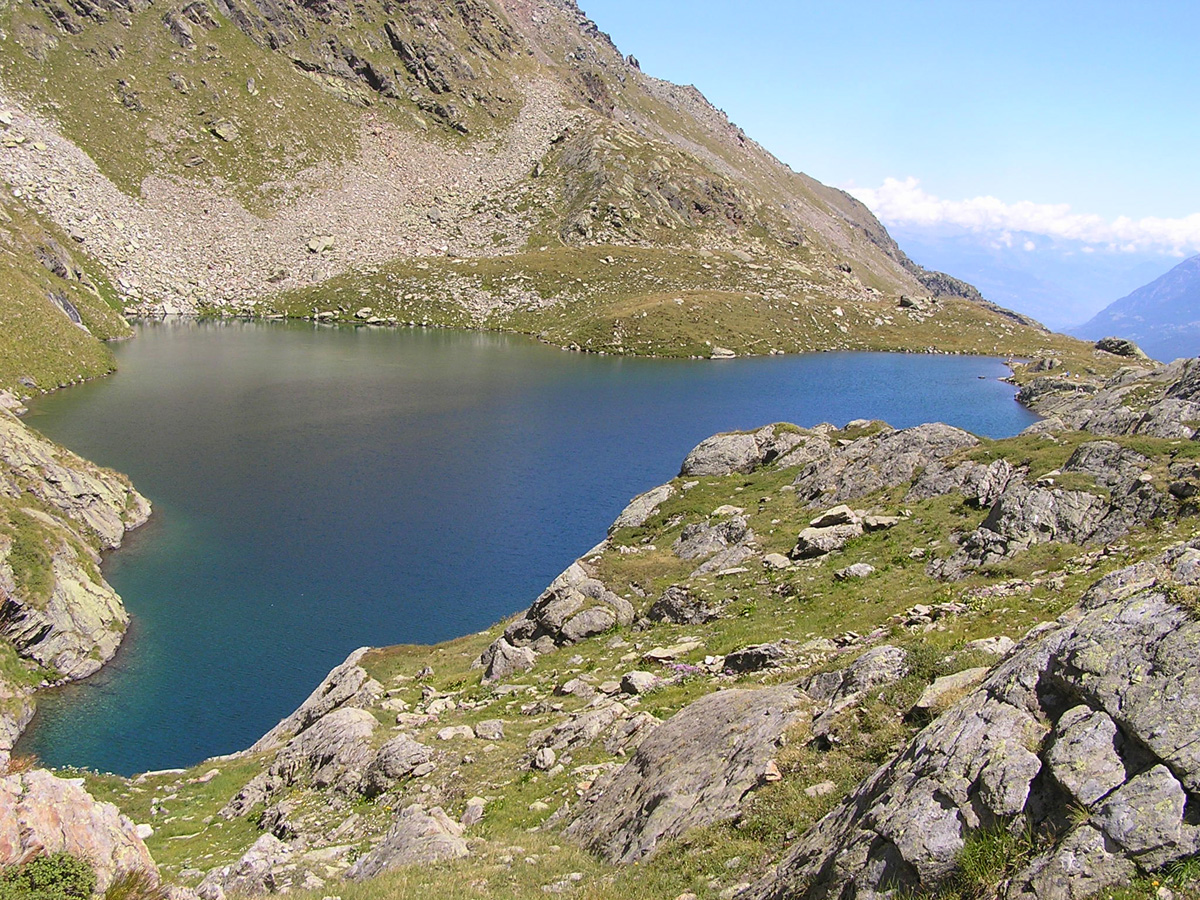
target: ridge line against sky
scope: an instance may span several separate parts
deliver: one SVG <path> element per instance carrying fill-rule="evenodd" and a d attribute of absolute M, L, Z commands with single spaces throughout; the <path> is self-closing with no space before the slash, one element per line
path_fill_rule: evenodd
<path fill-rule="evenodd" d="M 1195 153 L 1200 144 L 1200 68 L 1194 64 L 1194 35 L 1200 31 L 1200 3 L 1157 0 L 1135 5 L 1111 0 L 1032 2 L 1028 0 L 914 0 L 910 3 L 864 0 L 851 4 L 772 0 L 734 5 L 722 0 L 579 0 L 584 11 L 651 75 L 695 86 L 757 141 L 794 168 L 852 192 L 888 225 L 955 226 L 974 232 L 1032 232 L 1093 245 L 1098 249 L 1180 255 L 1200 251 L 1200 178 L 1195 177 Z"/>

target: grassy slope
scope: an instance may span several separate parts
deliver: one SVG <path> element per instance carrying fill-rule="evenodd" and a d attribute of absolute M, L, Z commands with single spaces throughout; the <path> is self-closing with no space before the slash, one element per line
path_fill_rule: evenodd
<path fill-rule="evenodd" d="M 603 246 L 536 251 L 503 258 L 407 260 L 343 275 L 315 287 L 268 297 L 256 312 L 345 322 L 366 321 L 355 316 L 363 309 L 382 323 L 410 323 L 462 327 L 475 325 L 530 334 L 552 344 L 598 352 L 674 357 L 709 356 L 716 345 L 743 354 L 829 350 L 888 350 L 982 354 L 1006 357 L 1057 356 L 1077 371 L 1108 372 L 1120 365 L 1118 358 L 1094 351 L 1090 344 L 1015 323 L 965 300 L 945 299 L 920 312 L 900 308 L 895 297 L 866 291 L 853 275 L 823 273 L 802 250 L 787 259 L 748 262 L 731 253 Z M 463 298 L 509 298 L 509 306 L 486 301 L 492 311 L 474 317 L 463 307 Z"/>
<path fill-rule="evenodd" d="M 0 389 L 10 389 L 27 396 L 31 389 L 17 382 L 21 377 L 32 378 L 40 389 L 48 390 L 80 380 L 107 374 L 113 370 L 112 354 L 101 341 L 129 336 L 131 329 L 113 306 L 115 294 L 100 270 L 80 253 L 70 251 L 76 265 L 87 275 L 96 291 L 90 290 L 74 278 L 67 280 L 48 271 L 35 257 L 35 250 L 52 240 L 64 247 L 73 245 L 69 239 L 28 209 L 12 202 L 0 206 Z M 65 295 L 79 312 L 88 331 L 76 327 L 50 298 L 51 292 Z"/>
<path fill-rule="evenodd" d="M 334 826 L 353 811 L 381 830 L 396 810 L 412 802 L 443 805 L 456 817 L 475 794 L 489 799 L 472 858 L 457 863 L 408 869 L 361 885 L 337 884 L 342 900 L 367 900 L 411 892 L 446 898 L 474 896 L 531 897 L 576 872 L 582 875 L 576 895 L 591 898 L 657 898 L 692 891 L 704 899 L 753 876 L 865 774 L 891 755 L 919 726 L 902 716 L 932 678 L 987 662 L 963 646 L 973 639 L 1003 635 L 1015 637 L 1068 609 L 1097 577 L 1198 531 L 1195 517 L 1156 524 L 1107 549 L 1044 545 L 956 584 L 942 584 L 925 575 L 925 562 L 909 555 L 919 547 L 932 557 L 952 551 L 947 534 L 975 527 L 986 514 L 953 496 L 904 505 L 902 487 L 854 503 L 856 507 L 911 514 L 892 530 L 865 535 L 831 558 L 780 572 L 761 570 L 688 579 L 694 564 L 681 561 L 668 550 L 684 525 L 729 502 L 745 508 L 764 552 L 786 552 L 814 513 L 799 506 L 786 489 L 797 470 L 769 467 L 753 474 L 694 479 L 700 484 L 669 499 L 645 527 L 620 530 L 598 564 L 603 581 L 642 611 L 670 584 L 689 583 L 693 593 L 726 605 L 723 617 L 705 627 L 662 625 L 608 635 L 540 656 L 534 670 L 509 680 L 519 691 L 504 694 L 484 685 L 470 664 L 499 628 L 432 647 L 403 646 L 372 651 L 363 664 L 394 696 L 416 705 L 427 686 L 461 704 L 413 733 L 439 751 L 441 762 L 428 794 L 414 781 L 376 800 L 334 810 L 320 793 L 300 788 L 291 792 L 301 814 Z M 700 666 L 705 658 L 763 641 L 807 641 L 878 629 L 886 630 L 881 640 L 908 648 L 915 671 L 839 721 L 835 748 L 823 753 L 808 745 L 800 727 L 778 761 L 785 778 L 758 791 L 740 822 L 694 831 L 636 867 L 612 868 L 568 845 L 544 822 L 563 803 L 574 802 L 596 766 L 621 762 L 597 744 L 573 752 L 574 760 L 562 774 L 528 772 L 521 764 L 529 734 L 586 705 L 579 697 L 553 695 L 554 687 L 575 676 L 601 683 L 648 664 L 640 659 L 645 651 L 695 637 L 700 644 L 679 660 Z M 208 762 L 185 773 L 133 781 L 89 775 L 90 787 L 140 821 L 155 821 L 152 850 L 171 875 L 232 860 L 256 834 L 247 819 L 228 823 L 209 818 L 264 761 Z M 848 665 L 862 646 L 853 644 L 833 652 L 813 652 L 791 669 L 737 678 L 708 672 L 682 678 L 643 697 L 638 708 L 665 718 L 708 691 L 739 684 L 791 682 L 811 672 Z M 1038 475 L 1059 467 L 1086 435 L 1064 435 L 1059 441 L 1030 437 L 987 442 L 963 455 L 984 461 L 1002 456 Z M 439 728 L 494 718 L 505 720 L 506 736 L 499 742 L 443 743 L 434 736 Z M 912 605 L 962 601 L 968 612 L 941 618 L 931 630 L 902 626 L 897 617 Z M 1191 445 L 1138 438 L 1117 440 L 1155 458 L 1155 476 L 1163 475 L 1168 459 L 1197 452 Z M 833 571 L 860 560 L 878 570 L 866 579 L 838 582 Z M 804 789 L 830 780 L 837 788 L 829 795 L 811 798 Z M 222 774 L 203 787 L 192 780 L 215 767 Z M 151 797 L 169 797 L 154 820 L 149 818 Z M 318 900 L 333 886 L 300 897 Z M 435 671 L 427 680 L 417 676 L 426 665 Z M 392 715 L 379 708 L 381 723 L 390 724 Z M 1072 488 L 1096 489 L 1082 480 Z M 832 440 L 858 436 L 841 431 Z"/>

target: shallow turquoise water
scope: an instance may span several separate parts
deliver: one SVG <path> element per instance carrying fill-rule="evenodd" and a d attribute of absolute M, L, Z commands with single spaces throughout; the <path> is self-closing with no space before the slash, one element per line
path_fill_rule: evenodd
<path fill-rule="evenodd" d="M 559 571 L 597 542 L 630 497 L 675 475 L 686 451 L 712 433 L 784 420 L 806 425 L 880 417 L 899 427 L 940 419 L 992 437 L 1012 435 L 1035 419 L 1014 401 L 1002 362 L 979 358 L 866 354 L 821 354 L 712 363 L 623 359 L 564 353 L 523 340 L 487 334 L 230 323 L 141 326 L 137 339 L 117 348 L 120 375 L 41 400 L 26 421 L 94 461 L 126 472 L 155 505 L 155 516 L 106 561 L 105 571 L 135 619 L 118 659 L 96 678 L 47 697 L 22 747 L 53 765 L 76 765 L 123 773 L 187 764 L 245 747 L 301 702 L 327 671 L 357 646 L 436 641 L 479 630 L 526 606 Z"/>

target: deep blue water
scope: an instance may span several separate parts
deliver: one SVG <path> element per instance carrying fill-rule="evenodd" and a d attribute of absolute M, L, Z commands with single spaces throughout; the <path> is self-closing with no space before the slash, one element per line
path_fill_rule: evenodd
<path fill-rule="evenodd" d="M 1010 436 L 1035 419 L 1014 401 L 1002 362 L 980 358 L 843 353 L 709 362 L 635 360 L 564 353 L 525 340 L 487 334 L 231 323 L 141 326 L 136 339 L 117 348 L 119 375 L 40 400 L 26 421 L 90 459 L 125 472 L 155 505 L 155 516 L 106 561 L 105 572 L 135 619 L 119 657 L 96 678 L 46 697 L 22 747 L 53 765 L 76 765 L 123 773 L 190 764 L 247 746 L 299 703 L 328 671 L 357 646 L 444 640 L 481 629 L 526 606 L 559 571 L 597 542 L 630 497 L 674 476 L 686 451 L 710 434 L 783 420 L 803 425 L 880 417 L 899 427 L 940 419 L 988 436 Z"/>

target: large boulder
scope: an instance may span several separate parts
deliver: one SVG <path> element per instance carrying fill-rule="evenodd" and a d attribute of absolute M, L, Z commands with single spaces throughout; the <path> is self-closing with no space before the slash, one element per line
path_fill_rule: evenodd
<path fill-rule="evenodd" d="M 632 624 L 635 613 L 631 604 L 611 591 L 595 577 L 589 566 L 583 561 L 577 561 L 555 579 L 524 615 L 506 628 L 502 639 L 514 647 L 533 646 L 535 651 L 572 644 L 620 626 Z"/>
<path fill-rule="evenodd" d="M 787 455 L 797 447 L 808 442 L 813 436 L 811 432 L 802 432 L 794 426 L 770 425 L 753 432 L 727 433 L 715 435 L 703 441 L 688 454 L 681 467 L 681 476 L 721 476 L 740 472 L 747 473 Z M 824 437 L 817 437 L 819 445 L 829 446 Z"/>
<path fill-rule="evenodd" d="M 17 863 L 37 852 L 54 853 L 62 851 L 90 862 L 97 876 L 96 890 L 102 894 L 122 873 L 143 872 L 156 884 L 159 878 L 155 863 L 132 822 L 110 803 L 99 803 L 82 787 L 82 779 L 62 779 L 42 769 L 0 778 L 0 868 Z"/>
<path fill-rule="evenodd" d="M 632 499 L 610 527 L 610 533 L 624 527 L 639 527 L 645 524 L 657 511 L 661 504 L 674 495 L 676 491 L 672 485 L 668 484 L 659 486 Z"/>
<path fill-rule="evenodd" d="M 1030 861 L 1000 891 L 1007 898 L 1051 897 L 1077 900 L 1186 858 L 1200 850 L 1200 829 L 1190 811 L 1200 793 L 1200 666 L 1194 648 L 1200 644 L 1200 619 L 1178 600 L 1200 584 L 1200 540 L 1100 580 L 1077 607 L 1052 627 L 1037 630 L 981 684 L 916 736 L 898 756 L 877 771 L 795 844 L 778 868 L 746 895 L 755 899 L 854 897 L 861 899 L 933 891 L 954 869 L 958 856 L 974 833 L 998 827 L 1026 828 L 1047 838 Z"/>
<path fill-rule="evenodd" d="M 426 864 L 469 856 L 469 848 L 463 836 L 463 826 L 449 818 L 440 807 L 427 811 L 417 804 L 405 808 L 380 842 L 350 868 L 346 875 L 349 880 L 360 881 L 372 878 L 386 871 L 407 865 Z"/>
<path fill-rule="evenodd" d="M 613 862 L 634 862 L 651 854 L 663 842 L 682 835 L 686 830 L 735 818 L 748 794 L 758 787 L 773 768 L 772 759 L 789 727 L 803 718 L 798 692 L 794 687 L 720 691 L 697 700 L 653 730 L 642 741 L 628 763 L 613 775 L 601 777 L 585 796 L 579 813 L 565 833 Z"/>
<path fill-rule="evenodd" d="M 219 813 L 226 818 L 242 816 L 261 804 L 268 803 L 284 789 L 304 782 L 318 788 L 331 788 L 342 793 L 353 793 L 360 789 L 363 773 L 374 757 L 372 737 L 378 723 L 374 716 L 365 710 L 343 705 L 317 720 L 279 749 L 267 770 L 256 776 L 241 789 Z"/>

